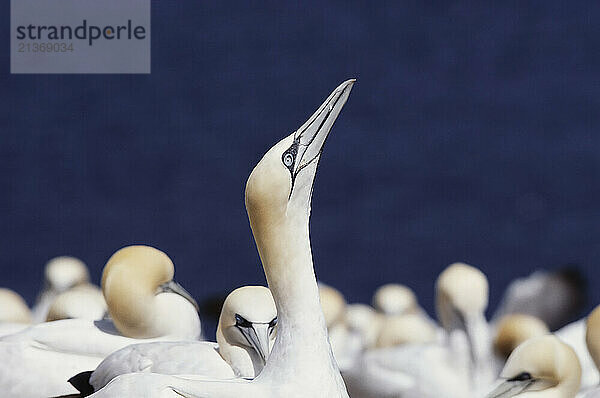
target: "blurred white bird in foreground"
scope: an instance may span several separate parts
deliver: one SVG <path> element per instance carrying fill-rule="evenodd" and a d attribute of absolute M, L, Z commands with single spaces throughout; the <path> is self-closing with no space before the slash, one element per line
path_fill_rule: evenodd
<path fill-rule="evenodd" d="M 276 336 L 277 315 L 274 300 L 268 288 L 260 286 L 246 286 L 237 289 L 230 293 L 224 303 L 219 320 L 217 331 L 217 343 L 205 342 L 159 342 L 134 344 L 121 349 L 110 355 L 92 372 L 85 372 L 76 376 L 69 381 L 85 396 L 99 390 L 115 377 L 124 374 L 140 372 L 174 375 L 197 375 L 211 378 L 228 379 L 239 377 L 252 379 L 259 374 L 265 364 Z"/>
<path fill-rule="evenodd" d="M 102 284 L 104 294 L 112 320 L 92 321 L 84 319 L 74 319 L 62 320 L 35 325 L 15 334 L 0 338 L 0 389 L 5 397 L 33 397 L 58 395 L 76 392 L 66 381 L 72 376 L 86 370 L 95 369 L 107 355 L 128 345 L 150 339 L 166 341 L 194 340 L 200 337 L 200 322 L 196 310 L 197 306 L 189 294 L 173 281 L 174 267 L 167 255 L 156 249 L 145 246 L 130 246 L 117 251 L 109 260 L 104 269 Z"/>

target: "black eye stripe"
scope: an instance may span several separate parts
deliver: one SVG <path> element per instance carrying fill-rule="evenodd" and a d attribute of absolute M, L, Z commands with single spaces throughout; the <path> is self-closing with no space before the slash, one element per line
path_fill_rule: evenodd
<path fill-rule="evenodd" d="M 507 380 L 507 381 L 511 382 L 512 381 L 524 381 L 531 380 L 532 378 L 531 374 L 527 372 L 523 372 L 512 378 Z"/>
<path fill-rule="evenodd" d="M 244 328 L 248 328 L 252 327 L 252 323 L 247 320 L 238 314 L 235 314 L 236 326 Z"/>
<path fill-rule="evenodd" d="M 281 158 L 283 163 L 290 171 L 292 173 L 298 151 L 298 141 L 295 140 L 293 144 L 282 154 L 282 158 Z"/>

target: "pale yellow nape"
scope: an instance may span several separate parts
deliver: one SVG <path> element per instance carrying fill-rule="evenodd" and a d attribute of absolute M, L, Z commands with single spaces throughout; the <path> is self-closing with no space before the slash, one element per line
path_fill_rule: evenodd
<path fill-rule="evenodd" d="M 261 220 L 260 223 L 254 221 L 253 226 L 263 225 L 267 227 L 285 215 L 287 208 L 288 200 L 292 186 L 292 181 L 290 176 L 290 172 L 286 169 L 281 160 L 281 153 L 293 143 L 294 135 L 292 134 L 279 142 L 266 153 L 261 160 L 255 167 L 247 180 L 245 196 L 246 207 L 251 219 Z"/>
<path fill-rule="evenodd" d="M 504 358 L 508 358 L 514 349 L 522 343 L 531 338 L 545 335 L 551 333 L 548 327 L 543 321 L 536 317 L 530 315 L 520 314 L 508 314 L 501 319 L 498 325 L 496 335 L 494 341 L 494 347 L 497 354 Z"/>
<path fill-rule="evenodd" d="M 509 357 L 501 374 L 501 378 L 512 378 L 524 372 L 529 373 L 533 379 L 542 379 L 550 385 L 543 392 L 559 394 L 550 396 L 569 398 L 575 397 L 580 388 L 582 369 L 578 358 L 573 348 L 559 340 L 556 336 L 550 334 L 543 336 L 535 337 L 526 341 L 517 347 Z M 540 392 L 540 397 L 547 396 Z"/>
<path fill-rule="evenodd" d="M 112 255 L 104 268 L 102 278 L 102 290 L 107 303 L 109 313 L 116 327 L 124 336 L 136 338 L 148 338 L 157 337 L 156 332 L 152 327 L 154 320 L 152 314 L 154 307 L 154 299 L 159 286 L 172 280 L 174 275 L 174 266 L 172 261 L 164 252 L 152 247 L 140 245 L 122 248 Z"/>

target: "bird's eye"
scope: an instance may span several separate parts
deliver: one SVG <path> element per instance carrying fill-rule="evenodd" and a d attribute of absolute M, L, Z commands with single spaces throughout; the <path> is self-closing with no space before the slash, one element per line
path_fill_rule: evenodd
<path fill-rule="evenodd" d="M 285 166 L 289 168 L 290 167 L 293 165 L 294 161 L 294 156 L 289 152 L 285 152 L 282 158 L 282 160 Z"/>
<path fill-rule="evenodd" d="M 274 328 L 277 324 L 277 317 L 276 317 L 269 323 L 269 327 L 271 328 Z"/>
<path fill-rule="evenodd" d="M 236 326 L 244 328 L 248 328 L 252 327 L 252 323 L 248 321 L 240 315 L 236 314 L 235 317 L 236 322 Z"/>
<path fill-rule="evenodd" d="M 524 381 L 531 380 L 532 378 L 531 374 L 527 372 L 523 372 L 508 380 L 511 381 Z"/>

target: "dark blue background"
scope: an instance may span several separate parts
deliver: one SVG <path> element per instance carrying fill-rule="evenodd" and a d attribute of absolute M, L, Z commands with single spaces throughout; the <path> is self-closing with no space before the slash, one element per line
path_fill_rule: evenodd
<path fill-rule="evenodd" d="M 432 310 L 434 277 L 449 263 L 460 260 L 482 267 L 491 280 L 492 303 L 496 303 L 508 281 L 540 267 L 552 269 L 569 262 L 579 262 L 591 284 L 600 284 L 596 261 L 600 253 L 600 2 L 518 1 L 494 6 L 463 2 L 430 5 L 425 2 L 304 2 L 300 4 L 190 1 L 152 1 L 152 75 L 9 75 L 9 2 L 3 2 L 0 45 L 0 284 L 14 288 L 31 302 L 40 286 L 43 263 L 55 255 L 70 254 L 86 260 L 97 282 L 106 259 L 119 247 L 135 243 L 151 244 L 167 252 L 176 263 L 177 277 L 198 299 L 264 279 L 245 213 L 243 195 L 246 178 L 263 153 L 275 142 L 299 127 L 338 83 L 353 76 L 359 80 L 328 141 L 316 180 L 311 231 L 318 277 L 342 290 L 350 301 L 368 301 L 376 286 L 393 280 L 412 286 L 427 309 Z M 592 288 L 590 305 L 600 301 L 600 291 Z"/>

